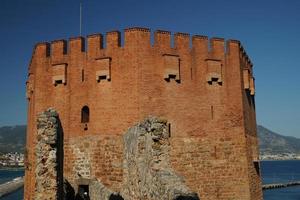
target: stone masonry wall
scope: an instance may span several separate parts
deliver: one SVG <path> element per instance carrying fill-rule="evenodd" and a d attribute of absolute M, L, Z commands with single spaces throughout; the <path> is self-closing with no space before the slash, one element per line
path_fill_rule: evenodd
<path fill-rule="evenodd" d="M 57 112 L 53 109 L 49 109 L 38 116 L 37 123 L 37 144 L 35 148 L 36 164 L 35 175 L 36 179 L 35 192 L 34 200 L 55 200 L 60 199 L 62 182 L 63 181 L 62 176 L 61 162 L 60 159 L 64 155 L 60 151 L 59 143 L 62 142 L 59 134 L 61 134 L 59 121 Z"/>
<path fill-rule="evenodd" d="M 141 199 L 146 200 L 173 200 L 182 199 L 199 200 L 197 193 L 192 192 L 185 184 L 183 177 L 177 175 L 170 165 L 170 156 L 169 158 L 170 149 L 168 125 L 166 120 L 162 120 L 154 117 L 150 117 L 141 122 L 137 125 L 129 129 L 128 131 L 124 136 L 124 174 L 123 185 L 121 193 L 122 197 L 126 200 L 137 200 Z"/>
<path fill-rule="evenodd" d="M 123 179 L 122 163 L 123 161 L 123 148 L 122 137 L 112 136 L 87 136 L 83 137 L 78 137 L 65 140 L 64 145 L 64 176 L 71 184 L 77 191 L 79 179 L 86 179 L 91 180 L 97 178 L 104 186 L 108 187 L 114 191 L 120 191 L 122 179 Z"/>
<path fill-rule="evenodd" d="M 119 194 L 115 192 L 114 192 L 106 187 L 97 179 L 92 179 L 90 183 L 90 200 L 123 200 Z M 117 198 L 118 197 L 120 198 Z"/>

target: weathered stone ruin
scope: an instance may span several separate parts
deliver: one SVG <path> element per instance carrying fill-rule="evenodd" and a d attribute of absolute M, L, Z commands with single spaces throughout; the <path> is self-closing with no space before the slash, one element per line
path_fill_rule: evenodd
<path fill-rule="evenodd" d="M 167 123 L 167 121 L 154 117 L 150 117 L 137 125 L 129 129 L 127 133 L 123 136 L 124 140 L 124 178 L 122 191 L 121 193 L 124 199 L 132 200 L 137 199 L 154 200 L 158 200 L 162 199 L 167 200 L 171 200 L 186 199 L 195 200 L 199 199 L 196 193 L 193 192 L 185 185 L 183 177 L 178 176 L 171 167 L 169 155 L 170 147 L 169 139 L 170 135 Z"/>
<path fill-rule="evenodd" d="M 50 199 L 63 199 L 70 200 L 75 199 L 106 200 L 116 200 L 120 199 L 131 200 L 137 200 L 141 199 L 146 200 L 177 200 L 182 199 L 199 200 L 197 193 L 193 192 L 185 185 L 183 177 L 178 176 L 171 167 L 169 155 L 170 147 L 169 139 L 170 135 L 167 121 L 154 117 L 149 117 L 140 123 L 129 129 L 127 133 L 123 135 L 124 147 L 123 178 L 122 188 L 120 193 L 114 192 L 102 184 L 100 180 L 94 177 L 93 179 L 81 179 L 82 184 L 89 186 L 89 194 L 78 190 L 76 196 L 74 190 L 69 182 L 65 179 L 62 185 L 61 180 L 62 169 L 60 165 L 60 161 L 63 157 L 62 152 L 59 146 L 62 132 L 59 121 L 58 115 L 54 109 L 49 109 L 38 116 L 38 128 L 36 152 L 37 163 L 36 174 L 36 186 L 35 199 Z M 64 195 L 59 195 L 62 190 Z"/>
<path fill-rule="evenodd" d="M 35 172 L 36 180 L 35 195 L 34 200 L 53 200 L 61 198 L 62 186 L 62 169 L 60 157 L 61 158 L 63 157 L 62 152 L 60 148 L 61 138 L 59 134 L 61 134 L 61 129 L 59 121 L 57 112 L 51 108 L 46 111 L 40 114 L 37 120 L 37 144 L 35 149 L 36 161 L 36 167 Z"/>
<path fill-rule="evenodd" d="M 120 194 L 109 189 L 101 183 L 101 181 L 97 179 L 95 179 L 90 182 L 90 194 L 89 196 L 91 200 L 123 200 L 123 199 Z"/>

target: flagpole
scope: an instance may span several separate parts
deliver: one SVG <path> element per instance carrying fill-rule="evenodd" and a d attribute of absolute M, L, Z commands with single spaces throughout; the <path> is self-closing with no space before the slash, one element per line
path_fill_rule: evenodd
<path fill-rule="evenodd" d="M 80 28 L 79 26 L 80 30 L 79 29 L 80 32 L 80 37 L 82 34 L 82 3 L 80 0 Z"/>

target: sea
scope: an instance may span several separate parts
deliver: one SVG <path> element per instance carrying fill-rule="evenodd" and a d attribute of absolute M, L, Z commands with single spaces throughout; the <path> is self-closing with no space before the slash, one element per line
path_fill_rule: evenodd
<path fill-rule="evenodd" d="M 263 184 L 278 183 L 284 183 L 292 181 L 300 181 L 300 160 L 292 160 L 288 161 L 261 161 L 260 163 L 261 169 L 261 173 L 263 180 Z M 264 193 L 264 199 L 267 200 L 300 200 L 300 186 L 294 186 L 290 187 L 277 189 L 265 190 Z"/>
<path fill-rule="evenodd" d="M 291 160 L 289 161 L 262 161 L 260 162 L 262 178 L 263 178 L 263 184 L 276 183 L 283 183 L 293 181 L 300 181 L 300 160 Z M 300 200 L 300 186 L 295 186 L 291 187 L 278 189 L 264 190 L 264 200 Z M 24 175 L 24 170 L 0 170 L 0 184 L 13 179 L 14 178 L 19 177 Z M 23 200 L 23 189 L 19 189 L 19 190 L 11 194 L 4 197 L 0 198 L 0 200 Z M 201 194 L 200 197 L 201 199 Z"/>
<path fill-rule="evenodd" d="M 4 169 L 0 169 L 0 184 L 4 183 L 13 179 L 17 177 L 25 176 L 24 175 L 24 170 L 22 169 L 9 169 L 11 170 Z M 23 188 L 22 188 L 10 194 L 1 198 L 0 199 L 3 200 L 22 200 L 23 198 Z"/>

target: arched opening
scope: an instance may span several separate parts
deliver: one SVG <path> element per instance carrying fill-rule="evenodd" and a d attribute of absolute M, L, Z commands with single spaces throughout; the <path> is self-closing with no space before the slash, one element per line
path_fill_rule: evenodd
<path fill-rule="evenodd" d="M 184 196 L 186 195 L 181 195 L 175 198 L 177 199 L 174 200 L 200 200 L 200 199 L 197 194 L 192 194 L 194 195 L 188 195 Z"/>
<path fill-rule="evenodd" d="M 119 194 L 111 194 L 111 197 L 110 195 L 109 200 L 124 200 L 124 198 Z"/>
<path fill-rule="evenodd" d="M 84 106 L 81 110 L 81 123 L 88 123 L 89 121 L 89 115 L 90 115 L 89 111 L 89 107 L 88 106 Z"/>

